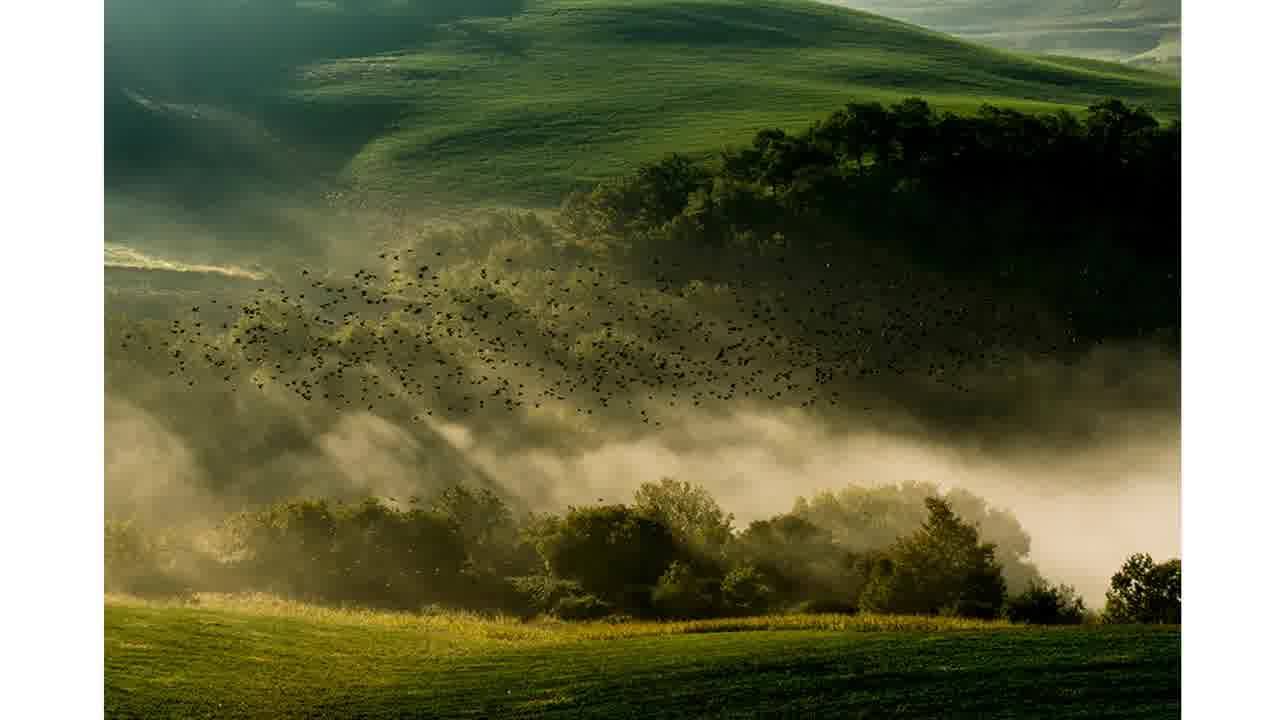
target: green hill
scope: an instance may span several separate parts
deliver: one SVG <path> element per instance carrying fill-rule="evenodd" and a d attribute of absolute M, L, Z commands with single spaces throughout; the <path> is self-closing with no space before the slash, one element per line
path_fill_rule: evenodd
<path fill-rule="evenodd" d="M 455 616 L 390 615 L 267 605 L 267 609 L 151 607 L 110 602 L 105 607 L 105 705 L 107 717 L 420 717 L 577 717 L 935 717 L 1174 718 L 1178 717 L 1180 632 L 1177 628 L 1101 627 L 1034 628 L 930 618 L 878 618 L 874 616 L 803 616 L 665 624 L 643 623 L 530 624 Z"/>
<path fill-rule="evenodd" d="M 803 0 L 554 0 L 411 3 L 211 3 L 206 0 L 168 0 L 162 13 L 155 4 L 116 0 L 107 6 L 107 164 L 109 189 L 186 185 L 204 194 L 266 181 L 280 187 L 336 181 L 354 191 L 412 198 L 415 204 L 554 204 L 567 190 L 622 173 L 631 165 L 673 151 L 701 153 L 748 140 L 760 127 L 801 128 L 851 99 L 894 101 L 920 94 L 942 109 L 968 112 L 985 102 L 1034 110 L 1077 108 L 1109 95 L 1144 104 L 1165 117 L 1178 114 L 1177 80 L 1125 66 L 1029 56 L 984 47 L 882 17 Z"/>
<path fill-rule="evenodd" d="M 1168 72 L 1179 73 L 1181 17 L 1179 0 L 825 0 L 834 4 L 878 13 L 982 43 L 1020 51 L 1075 55 L 1129 63 Z"/>

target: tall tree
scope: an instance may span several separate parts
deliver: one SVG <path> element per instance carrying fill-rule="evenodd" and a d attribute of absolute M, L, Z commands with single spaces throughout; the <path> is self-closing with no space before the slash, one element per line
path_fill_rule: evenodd
<path fill-rule="evenodd" d="M 726 514 L 713 497 L 704 487 L 671 478 L 662 478 L 658 483 L 643 483 L 635 493 L 635 507 L 638 512 L 658 520 L 670 528 L 677 538 L 691 549 L 704 555 L 719 556 L 732 537 L 733 514 Z"/>
<path fill-rule="evenodd" d="M 980 543 L 976 528 L 961 521 L 945 500 L 928 497 L 925 501 L 930 518 L 912 535 L 896 542 L 882 560 L 875 564 L 871 580 L 863 594 L 863 606 L 875 611 L 910 614 L 949 614 L 977 617 L 995 617 L 1002 607 L 1006 589 L 999 565 L 995 560 L 995 545 Z"/>
<path fill-rule="evenodd" d="M 1121 568 L 1111 579 L 1110 588 L 1107 593 L 1105 615 L 1109 621 L 1123 623 L 1150 623 L 1173 624 L 1181 623 L 1181 559 L 1174 558 L 1162 563 L 1155 563 L 1149 554 L 1141 553 L 1130 556 Z"/>

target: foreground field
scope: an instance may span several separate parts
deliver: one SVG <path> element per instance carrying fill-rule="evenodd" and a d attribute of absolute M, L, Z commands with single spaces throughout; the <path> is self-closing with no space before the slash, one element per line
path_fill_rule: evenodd
<path fill-rule="evenodd" d="M 1108 627 L 1046 629 L 964 621 L 864 616 L 795 616 L 682 623 L 568 624 L 334 611 L 275 601 L 203 597 L 197 606 L 165 606 L 109 596 L 105 609 L 105 692 L 107 717 L 479 717 L 952 717 L 1159 718 L 1179 716 L 1179 629 Z"/>

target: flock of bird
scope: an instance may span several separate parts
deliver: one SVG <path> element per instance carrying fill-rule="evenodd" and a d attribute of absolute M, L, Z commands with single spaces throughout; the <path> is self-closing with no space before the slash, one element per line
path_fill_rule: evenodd
<path fill-rule="evenodd" d="M 968 371 L 1015 362 L 998 348 L 1026 343 L 1029 338 L 1053 341 L 1039 317 L 983 297 L 983 291 L 880 271 L 858 278 L 829 265 L 795 275 L 775 268 L 771 284 L 761 268 L 744 264 L 701 278 L 687 266 L 654 258 L 643 270 L 582 260 L 532 263 L 526 258 L 446 258 L 444 251 L 408 248 L 381 252 L 377 269 L 361 268 L 345 280 L 303 268 L 293 282 L 256 288 L 248 300 L 207 299 L 172 321 L 163 335 L 135 330 L 118 339 L 122 349 L 138 346 L 167 354 L 170 375 L 190 387 L 213 381 L 233 390 L 281 388 L 306 401 L 328 403 L 339 409 L 411 411 L 413 420 L 456 418 L 485 411 L 528 412 L 558 408 L 593 420 L 624 417 L 659 428 L 665 414 L 682 407 L 702 408 L 736 401 L 781 403 L 802 408 L 858 409 L 864 400 L 859 388 L 897 378 L 963 396 Z"/>

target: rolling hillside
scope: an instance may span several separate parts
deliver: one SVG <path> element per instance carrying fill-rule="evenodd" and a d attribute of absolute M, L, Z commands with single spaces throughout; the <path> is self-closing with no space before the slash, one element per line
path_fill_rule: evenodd
<path fill-rule="evenodd" d="M 834 4 L 878 13 L 986 44 L 1020 51 L 1082 56 L 1122 62 L 1173 73 L 1180 72 L 1180 45 L 1181 23 L 1180 0 L 826 0 Z"/>
<path fill-rule="evenodd" d="M 886 18 L 805 0 L 554 0 L 412 3 L 212 3 L 195 0 L 168 0 L 166 13 L 132 0 L 115 0 L 107 4 L 107 163 L 109 191 L 163 186 L 192 202 L 263 184 L 279 188 L 338 183 L 353 191 L 433 205 L 553 205 L 567 190 L 625 172 L 630 165 L 673 151 L 701 153 L 748 140 L 762 126 L 802 127 L 852 99 L 894 101 L 920 94 L 944 110 L 969 111 L 986 102 L 1032 109 L 1078 108 L 1107 95 L 1145 104 L 1166 117 L 1178 114 L 1177 80 L 1125 66 L 1028 56 L 987 48 Z"/>

